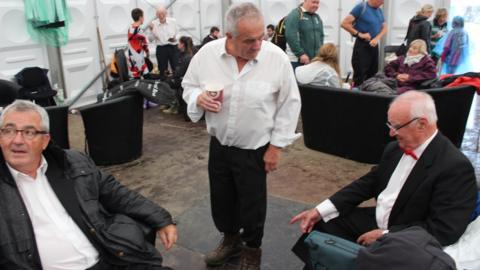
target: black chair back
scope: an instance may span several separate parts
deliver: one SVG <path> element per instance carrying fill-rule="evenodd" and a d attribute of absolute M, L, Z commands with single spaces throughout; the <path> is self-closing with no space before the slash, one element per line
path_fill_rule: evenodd
<path fill-rule="evenodd" d="M 50 128 L 50 135 L 52 140 L 59 146 L 64 149 L 69 149 L 69 143 L 68 120 L 68 105 L 63 105 L 61 106 L 50 106 L 45 108 L 49 116 Z"/>
<path fill-rule="evenodd" d="M 84 124 L 88 153 L 97 165 L 109 165 L 118 164 L 131 161 L 141 156 L 142 150 L 143 122 L 143 97 L 137 94 L 133 94 L 116 98 L 102 103 L 98 103 L 79 108 Z"/>
<path fill-rule="evenodd" d="M 373 93 L 354 91 L 342 89 L 304 85 L 300 85 L 300 92 L 302 100 L 302 108 L 301 112 L 305 145 L 311 149 L 366 163 L 378 163 L 386 145 L 394 139 L 389 136 L 389 130 L 385 124 L 387 120 L 387 113 L 389 105 L 394 96 L 390 96 Z M 425 90 L 435 99 L 439 119 L 438 124 L 440 131 L 452 141 L 459 148 L 465 131 L 465 127 L 473 97 L 474 89 L 468 86 L 461 86 L 456 88 L 434 89 Z"/>

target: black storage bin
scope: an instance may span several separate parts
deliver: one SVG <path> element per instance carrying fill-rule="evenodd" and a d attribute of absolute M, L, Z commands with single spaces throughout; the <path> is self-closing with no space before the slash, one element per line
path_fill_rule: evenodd
<path fill-rule="evenodd" d="M 143 97 L 137 94 L 123 96 L 103 103 L 98 103 L 79 108 L 84 124 L 88 153 L 97 165 L 110 165 L 124 163 L 139 158 L 142 153 L 143 119 Z"/>

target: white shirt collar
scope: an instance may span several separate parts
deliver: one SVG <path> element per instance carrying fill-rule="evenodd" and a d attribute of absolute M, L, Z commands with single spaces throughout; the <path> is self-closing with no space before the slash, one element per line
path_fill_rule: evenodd
<path fill-rule="evenodd" d="M 413 151 L 418 158 L 420 158 L 426 148 L 434 138 L 437 134 L 438 132 L 438 128 L 425 142 L 415 149 Z"/>
<path fill-rule="evenodd" d="M 7 166 L 10 171 L 10 172 L 13 177 L 15 181 L 16 180 L 20 177 L 31 177 L 27 175 L 19 171 L 18 171 L 9 165 L 8 162 L 6 162 Z M 37 169 L 37 175 L 40 174 L 45 174 L 48 168 L 48 164 L 46 160 L 42 154 L 41 159 L 41 163 L 39 167 Z"/>

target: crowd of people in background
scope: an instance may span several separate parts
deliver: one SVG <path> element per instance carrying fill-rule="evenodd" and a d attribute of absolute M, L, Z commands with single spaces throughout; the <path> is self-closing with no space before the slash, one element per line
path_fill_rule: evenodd
<path fill-rule="evenodd" d="M 379 71 L 379 43 L 388 31 L 382 8 L 385 0 L 368 0 L 357 4 L 341 22 L 341 27 L 355 38 L 351 62 L 353 70 L 353 79 L 342 84 L 342 73 L 339 67 L 339 55 L 336 44 L 330 43 L 323 47 L 325 36 L 323 22 L 318 13 L 320 0 L 304 0 L 302 4 L 290 11 L 277 25 L 271 24 L 267 25 L 263 39 L 281 47 L 289 58 L 294 70 L 301 67 L 296 73 L 298 83 L 344 88 L 365 89 L 364 82 L 376 76 Z M 446 73 L 459 73 L 458 67 L 468 59 L 469 38 L 464 28 L 463 18 L 456 16 L 451 23 L 452 31 L 448 31 L 448 11 L 444 8 L 438 8 L 432 22 L 428 21 L 434 13 L 434 6 L 427 4 L 421 7 L 409 21 L 403 44 L 397 52 L 397 56 L 387 58 L 383 75 L 397 81 L 391 92 L 397 94 L 419 87 L 422 81 L 428 80 L 433 74 Z M 130 71 L 133 78 L 139 78 L 151 71 L 149 57 L 148 40 L 156 44 L 156 54 L 158 69 L 161 78 L 172 78 L 173 88 L 181 94 L 179 82 L 186 71 L 190 58 L 207 43 L 221 38 L 219 26 L 211 26 L 209 34 L 205 36 L 199 45 L 186 46 L 181 40 L 188 43 L 187 36 L 179 37 L 179 27 L 174 18 L 168 17 L 167 9 L 159 7 L 156 12 L 157 18 L 150 23 L 145 30 L 140 26 L 144 23 L 143 11 L 137 8 L 131 11 L 133 22 L 128 31 L 128 52 Z M 177 113 L 181 101 L 177 100 L 163 110 L 168 113 Z M 418 76 L 418 66 L 422 66 L 427 73 L 419 72 L 423 76 Z M 426 49 L 419 45 L 418 39 L 424 41 Z M 285 44 L 278 44 L 278 37 Z M 417 76 L 407 76 L 408 72 Z M 391 71 L 398 68 L 400 71 Z M 416 45 L 410 46 L 415 41 Z"/>

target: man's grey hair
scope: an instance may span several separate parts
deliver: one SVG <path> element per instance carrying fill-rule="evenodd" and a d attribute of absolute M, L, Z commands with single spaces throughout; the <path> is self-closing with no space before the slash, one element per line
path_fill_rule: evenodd
<path fill-rule="evenodd" d="M 419 117 L 420 118 L 426 118 L 430 124 L 436 123 L 438 119 L 435 104 L 433 98 L 428 94 L 424 92 L 416 91 L 411 90 L 403 94 L 398 96 L 393 100 L 391 104 L 399 102 L 406 102 L 410 104 L 411 108 L 410 115 L 411 113 L 411 118 Z"/>
<path fill-rule="evenodd" d="M 41 119 L 41 125 L 43 130 L 47 132 L 49 132 L 49 118 L 48 114 L 44 108 L 30 101 L 26 100 L 22 100 L 18 99 L 19 100 L 16 100 L 11 104 L 6 107 L 5 107 L 0 116 L 0 126 L 4 126 L 3 125 L 5 118 L 5 116 L 10 112 L 29 112 L 31 111 L 36 112 L 40 115 Z"/>
<path fill-rule="evenodd" d="M 231 33 L 235 38 L 239 33 L 237 27 L 238 22 L 243 19 L 254 20 L 263 20 L 263 16 L 261 12 L 257 6 L 253 3 L 245 2 L 246 3 L 235 4 L 230 7 L 226 13 L 225 18 L 226 33 Z"/>

